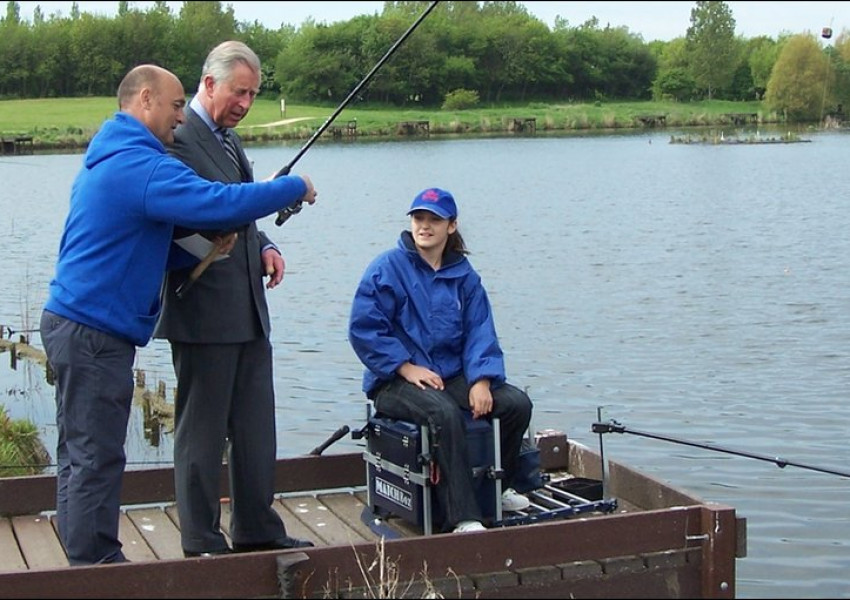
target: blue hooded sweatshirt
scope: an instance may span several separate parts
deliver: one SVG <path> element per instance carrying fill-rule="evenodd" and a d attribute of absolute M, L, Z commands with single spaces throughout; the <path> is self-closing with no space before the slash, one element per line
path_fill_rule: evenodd
<path fill-rule="evenodd" d="M 490 304 L 479 275 L 464 255 L 454 253 L 445 257 L 441 268 L 436 271 L 418 254 L 410 232 L 406 231 L 401 234 L 397 247 L 377 256 L 366 269 L 355 293 L 349 323 L 349 340 L 355 352 L 366 368 L 363 379 L 363 390 L 369 398 L 374 398 L 377 388 L 396 377 L 396 370 L 406 362 L 431 369 L 446 380 L 463 373 L 469 385 L 487 377 L 495 388 L 506 381 L 503 354 L 498 341 Z"/>
<path fill-rule="evenodd" d="M 269 182 L 230 184 L 209 181 L 199 176 L 188 166 L 169 155 L 161 142 L 139 121 L 127 113 L 119 112 L 104 124 L 91 141 L 84 158 L 84 164 L 72 186 L 69 211 L 61 241 L 54 279 L 50 283 L 46 309 L 66 318 L 122 338 L 140 346 L 148 344 L 161 308 L 159 294 L 172 243 L 172 232 L 175 225 L 193 229 L 230 229 L 269 215 L 292 204 L 307 192 L 306 183 L 299 177 L 281 177 Z"/>

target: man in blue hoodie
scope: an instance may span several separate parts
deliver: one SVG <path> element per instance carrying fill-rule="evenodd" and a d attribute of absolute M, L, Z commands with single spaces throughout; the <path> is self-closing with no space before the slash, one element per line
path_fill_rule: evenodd
<path fill-rule="evenodd" d="M 171 247 L 174 226 L 200 230 L 230 230 L 274 213 L 300 200 L 315 203 L 316 192 L 307 176 L 285 176 L 267 182 L 233 185 L 208 181 L 166 152 L 165 145 L 173 143 L 173 130 L 184 121 L 185 94 L 181 83 L 170 71 L 154 65 L 139 65 L 129 72 L 118 87 L 119 111 L 100 128 L 86 151 L 83 165 L 72 186 L 69 211 L 60 243 L 57 265 L 40 323 L 42 341 L 56 381 L 57 425 L 57 524 L 71 566 L 126 561 L 118 536 L 121 484 L 126 461 L 124 447 L 133 394 L 132 370 L 137 346 L 148 344 L 160 311 L 160 292 L 165 268 L 184 266 L 198 260 Z"/>

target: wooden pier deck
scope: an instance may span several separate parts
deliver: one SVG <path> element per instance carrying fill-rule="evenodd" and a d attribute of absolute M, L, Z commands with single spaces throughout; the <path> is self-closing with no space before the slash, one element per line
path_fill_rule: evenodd
<path fill-rule="evenodd" d="M 281 517 L 290 536 L 313 541 L 316 547 L 351 547 L 368 542 L 377 544 L 382 538 L 399 539 L 423 537 L 423 528 L 396 516 L 385 516 L 377 521 L 368 506 L 369 501 L 365 478 L 365 463 L 342 458 L 322 457 L 323 461 L 334 461 L 337 487 L 281 493 L 275 496 L 273 508 Z M 146 471 L 128 471 L 122 495 L 124 500 L 119 523 L 119 536 L 125 555 L 130 562 L 143 562 L 184 559 L 180 534 L 180 522 L 173 496 L 173 473 L 166 468 Z M 0 573 L 8 572 L 64 568 L 69 565 L 58 535 L 57 520 L 49 495 L 55 493 L 55 484 L 46 489 L 43 476 L 38 476 L 43 481 L 29 504 L 25 499 L 6 499 L 0 518 Z M 534 515 L 551 508 L 552 496 L 547 487 L 529 494 L 532 504 L 529 510 L 511 515 Z M 221 530 L 230 545 L 230 500 L 225 496 L 221 500 Z M 637 512 L 641 509 L 625 500 L 619 500 L 618 513 Z M 584 517 L 604 516 L 606 510 L 582 511 Z M 10 479 L 0 479 L 0 494 L 6 485 L 18 485 Z M 165 502 L 143 501 L 156 496 L 169 498 Z M 285 471 L 278 471 L 278 479 L 288 477 Z M 309 457 L 291 460 L 304 463 Z M 223 483 L 228 475 L 222 470 Z M 367 522 L 379 524 L 374 529 Z"/>
<path fill-rule="evenodd" d="M 609 494 L 617 500 L 617 513 L 582 511 L 580 518 L 534 519 L 518 526 L 492 527 L 483 533 L 423 535 L 421 529 L 397 518 L 378 519 L 364 510 L 368 503 L 365 460 L 359 453 L 281 458 L 276 466 L 274 507 L 283 517 L 290 535 L 313 540 L 315 548 L 183 558 L 174 499 L 173 471 L 168 468 L 127 471 L 124 481 L 119 535 L 130 563 L 69 568 L 55 528 L 55 475 L 0 478 L 0 598 L 190 598 L 272 597 L 337 598 L 373 597 L 375 569 L 394 568 L 402 584 L 415 581 L 415 590 L 404 597 L 465 597 L 490 598 L 573 597 L 595 598 L 628 597 L 677 598 L 734 598 L 735 558 L 745 555 L 745 523 L 730 506 L 711 505 L 618 464 L 609 461 Z M 599 478 L 599 457 L 580 445 L 568 443 L 568 472 L 577 477 Z M 227 537 L 230 514 L 226 470 L 222 467 L 222 529 Z M 549 456 L 541 444 L 541 465 L 565 455 L 559 443 L 559 457 Z M 529 493 L 533 506 L 543 502 L 539 490 Z M 429 589 L 442 595 L 423 595 Z"/>
<path fill-rule="evenodd" d="M 317 547 L 339 545 L 348 546 L 369 541 L 377 542 L 380 538 L 361 520 L 361 514 L 366 505 L 366 490 L 352 490 L 318 495 L 278 497 L 272 505 L 283 519 L 289 535 L 313 541 Z M 0 572 L 35 570 L 68 567 L 68 562 L 57 532 L 55 515 L 46 514 L 20 515 L 0 519 Z M 176 503 L 123 508 L 118 532 L 125 555 L 131 562 L 151 561 L 183 558 Z M 222 530 L 229 543 L 230 507 L 228 499 L 222 499 Z"/>

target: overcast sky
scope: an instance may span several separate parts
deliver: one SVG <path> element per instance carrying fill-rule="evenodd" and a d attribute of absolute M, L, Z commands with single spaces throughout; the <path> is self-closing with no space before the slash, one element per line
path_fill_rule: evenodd
<path fill-rule="evenodd" d="M 633 33 L 641 34 L 645 41 L 668 40 L 685 35 L 690 22 L 690 12 L 696 2 L 675 1 L 603 1 L 599 2 L 555 1 L 535 1 L 521 2 L 529 12 L 552 28 L 558 15 L 567 20 L 571 26 L 578 26 L 594 16 L 598 18 L 600 26 L 626 27 Z M 748 39 L 762 34 L 775 38 L 783 32 L 796 33 L 812 32 L 819 35 L 823 27 L 831 27 L 836 35 L 844 29 L 850 29 L 850 2 L 829 1 L 728 1 L 736 22 L 736 33 Z M 276 1 L 223 1 L 223 6 L 232 5 L 237 21 L 259 21 L 268 28 L 276 29 L 282 22 L 298 26 L 309 18 L 328 23 L 348 20 L 356 15 L 380 13 L 384 4 L 380 1 Z M 21 15 L 24 20 L 31 20 L 34 8 L 40 5 L 46 16 L 56 13 L 69 16 L 72 1 L 20 1 Z M 77 1 L 81 11 L 113 17 L 119 3 L 115 0 L 99 1 Z M 153 2 L 131 1 L 130 5 L 145 11 Z M 176 14 L 179 10 L 182 1 L 166 2 Z"/>

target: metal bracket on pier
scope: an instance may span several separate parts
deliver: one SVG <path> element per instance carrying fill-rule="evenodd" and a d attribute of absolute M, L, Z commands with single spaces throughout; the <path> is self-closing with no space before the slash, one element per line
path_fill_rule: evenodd
<path fill-rule="evenodd" d="M 610 433 L 623 433 L 626 431 L 626 427 L 614 420 L 610 420 L 608 423 L 598 422 L 592 423 L 592 432 L 597 434 Z"/>
<path fill-rule="evenodd" d="M 309 555 L 303 552 L 298 552 L 294 553 L 287 553 L 276 556 L 277 575 L 280 598 L 297 598 L 299 596 L 295 588 L 297 571 L 303 563 L 309 561 Z"/>

